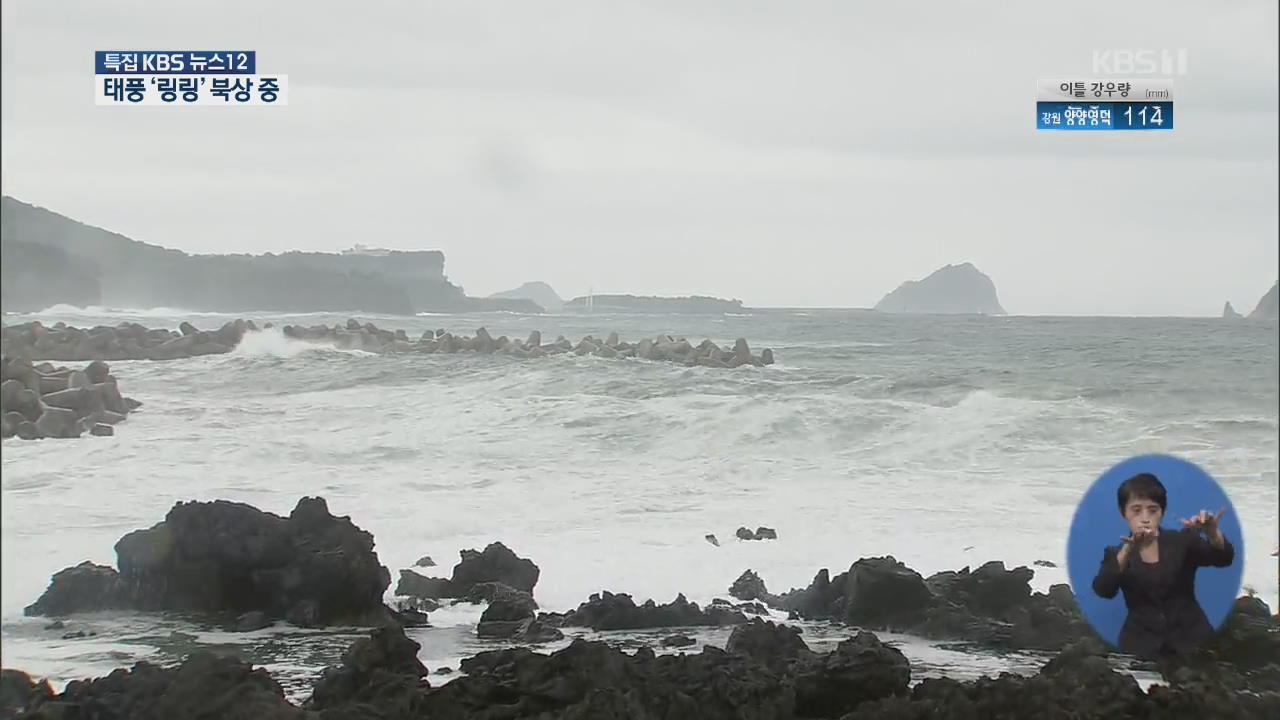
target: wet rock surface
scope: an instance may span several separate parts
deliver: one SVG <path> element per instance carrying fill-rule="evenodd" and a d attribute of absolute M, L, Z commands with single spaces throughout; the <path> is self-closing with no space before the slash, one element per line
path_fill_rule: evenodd
<path fill-rule="evenodd" d="M 54 616 L 105 609 L 256 613 L 262 616 L 243 616 L 245 627 L 280 618 L 299 626 L 314 627 L 344 623 L 369 625 L 391 617 L 381 598 L 390 581 L 388 571 L 379 564 L 372 536 L 354 525 L 348 517 L 334 517 L 322 498 L 302 498 L 287 519 L 244 504 L 224 501 L 178 503 L 164 521 L 148 529 L 131 532 L 115 544 L 119 570 L 86 562 L 55 574 L 47 591 L 24 611 L 28 615 Z"/>
<path fill-rule="evenodd" d="M 758 619 L 735 627 L 724 648 L 704 647 L 700 652 L 657 655 L 645 647 L 630 654 L 602 642 L 579 639 L 549 655 L 520 647 L 481 653 L 462 662 L 462 675 L 439 687 L 431 686 L 429 669 L 418 660 L 420 646 L 395 625 L 376 628 L 350 646 L 339 664 L 324 671 L 301 707 L 288 704 L 270 675 L 237 659 L 196 652 L 176 668 L 159 668 L 144 662 L 96 680 L 74 682 L 58 695 L 19 671 L 5 670 L 0 677 L 0 708 L 18 718 L 265 718 L 438 720 L 444 718 L 578 718 L 582 719 L 665 718 L 695 720 L 837 718 L 841 720 L 919 718 L 1045 718 L 1080 720 L 1111 718 L 1275 718 L 1280 710 L 1280 689 L 1244 678 L 1235 666 L 1216 660 L 1167 668 L 1165 679 L 1144 692 L 1132 677 L 1111 668 L 1101 643 L 1087 639 L 1068 646 L 1031 676 L 1006 674 L 969 681 L 928 678 L 911 687 L 910 661 L 868 631 L 856 631 L 829 652 L 813 652 L 794 628 Z M 687 639 L 671 635 L 666 646 L 684 646 Z M 438 668 L 434 675 L 451 674 L 450 668 Z"/>

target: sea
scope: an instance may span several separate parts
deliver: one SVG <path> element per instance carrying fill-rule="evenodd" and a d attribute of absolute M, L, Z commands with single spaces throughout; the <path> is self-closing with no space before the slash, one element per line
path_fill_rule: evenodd
<path fill-rule="evenodd" d="M 284 625 L 238 634 L 206 618 L 144 613 L 100 613 L 71 617 L 61 629 L 22 615 L 59 569 L 87 560 L 114 565 L 113 545 L 123 534 L 158 523 L 177 501 L 226 499 L 286 516 L 302 496 L 318 496 L 375 537 L 377 554 L 394 578 L 425 554 L 440 565 L 422 572 L 447 575 L 462 550 L 500 541 L 542 569 L 534 595 L 543 610 L 567 611 L 602 589 L 666 603 L 681 594 L 700 604 L 721 596 L 746 568 L 756 570 L 774 593 L 807 585 L 822 567 L 840 573 L 861 557 L 891 555 L 924 574 L 994 561 L 1034 567 L 1034 588 L 1068 581 L 1065 555 L 1073 511 L 1087 488 L 1113 463 L 1142 452 L 1169 452 L 1202 465 L 1228 492 L 1245 533 L 1244 584 L 1277 609 L 1278 338 L 1276 322 L 1178 318 L 894 316 L 854 310 L 767 310 L 734 315 L 485 313 L 396 317 L 361 314 L 227 314 L 57 306 L 35 315 L 5 315 L 6 325 L 36 319 L 85 327 L 132 322 L 175 329 L 182 320 L 209 330 L 239 316 L 277 327 L 250 335 L 230 354 L 164 362 L 112 362 L 123 393 L 145 403 L 108 438 L 3 442 L 0 631 L 3 663 L 60 685 L 145 660 L 170 665 L 198 647 L 235 653 L 269 669 L 293 699 L 304 698 L 320 669 L 337 661 L 362 628 L 304 630 Z M 378 355 L 288 340 L 279 326 L 345 323 L 350 318 L 417 336 L 431 329 L 523 337 L 539 329 L 545 341 L 613 333 L 632 341 L 663 334 L 774 349 L 776 365 L 728 370 L 569 355 L 532 359 L 471 355 Z M 913 679 L 1034 671 L 1046 657 L 884 634 L 912 660 Z M 432 627 L 409 631 L 432 672 L 504 643 L 474 637 L 481 608 L 462 604 L 431 613 Z M 849 635 L 847 627 L 799 623 L 810 646 L 825 650 Z M 655 642 L 664 632 L 575 633 L 630 648 Z M 777 541 L 738 541 L 739 526 L 775 528 Z M 699 644 L 723 645 L 727 629 L 694 633 Z"/>

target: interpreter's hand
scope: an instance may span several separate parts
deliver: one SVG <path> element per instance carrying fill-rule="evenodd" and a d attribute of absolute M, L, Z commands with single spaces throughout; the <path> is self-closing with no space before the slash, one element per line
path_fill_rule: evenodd
<path fill-rule="evenodd" d="M 1126 547 L 1132 547 L 1141 548 L 1156 539 L 1157 533 L 1153 530 L 1135 530 L 1132 535 L 1120 538 Z"/>
<path fill-rule="evenodd" d="M 1200 512 L 1188 519 L 1183 519 L 1180 521 L 1185 527 L 1201 531 L 1209 535 L 1213 535 L 1217 532 L 1219 520 L 1225 512 L 1225 505 L 1215 514 L 1202 509 Z"/>

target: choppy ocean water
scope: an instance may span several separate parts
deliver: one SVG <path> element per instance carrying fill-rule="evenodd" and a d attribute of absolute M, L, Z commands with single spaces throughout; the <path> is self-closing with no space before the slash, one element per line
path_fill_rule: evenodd
<path fill-rule="evenodd" d="M 302 495 L 324 495 L 333 511 L 374 534 L 380 559 L 395 574 L 426 553 L 447 573 L 460 551 L 500 540 L 543 570 L 535 595 L 544 610 L 566 610 L 603 588 L 665 603 L 681 592 L 698 603 L 723 596 L 743 569 L 756 569 L 775 593 L 807 584 L 820 567 L 840 572 L 859 557 L 890 554 L 925 574 L 1000 559 L 1011 567 L 1049 559 L 1059 568 L 1036 568 L 1035 587 L 1066 581 L 1065 547 L 1074 506 L 1090 482 L 1119 459 L 1157 449 L 1201 463 L 1229 492 L 1245 531 L 1244 582 L 1277 607 L 1277 509 L 1278 347 L 1276 322 L 1228 322 L 1214 319 L 917 317 L 803 309 L 732 316 L 493 314 L 357 318 L 416 336 L 431 328 L 522 337 L 537 328 L 546 340 L 616 331 L 626 340 L 663 333 L 730 344 L 739 335 L 775 351 L 778 365 L 729 371 L 569 355 L 530 360 L 469 355 L 381 356 L 296 343 L 273 331 L 250 336 L 231 354 L 162 363 L 113 362 L 124 393 L 146 403 L 111 438 L 31 442 L 3 443 L 2 578 L 3 664 L 61 680 L 104 673 L 143 658 L 172 661 L 199 644 L 233 648 L 276 672 L 294 694 L 303 694 L 318 668 L 333 662 L 358 631 L 301 631 L 283 626 L 248 634 L 225 633 L 185 617 L 126 614 L 75 617 L 57 632 L 21 615 L 57 570 L 85 559 L 114 565 L 113 543 L 124 533 L 159 522 L 176 501 L 229 499 L 285 515 Z M 919 675 L 963 676 L 1036 667 L 1040 659 L 896 637 Z M 479 607 L 433 613 L 433 628 L 414 631 L 432 670 L 494 645 L 473 637 Z M 86 326 L 127 321 L 174 328 L 182 320 L 213 329 L 232 315 L 58 308 L 35 316 L 6 316 L 6 324 L 32 319 Z M 352 314 L 262 315 L 254 320 L 311 325 L 344 322 Z M 738 525 L 776 527 L 777 542 L 738 542 L 732 535 Z M 805 635 L 814 646 L 841 638 L 844 631 L 811 624 Z M 621 643 L 642 642 L 643 632 L 611 637 Z M 62 634 L 81 629 L 97 635 L 63 641 Z M 698 638 L 716 645 L 725 639 L 713 630 Z M 718 549 L 701 539 L 709 532 L 721 538 Z"/>

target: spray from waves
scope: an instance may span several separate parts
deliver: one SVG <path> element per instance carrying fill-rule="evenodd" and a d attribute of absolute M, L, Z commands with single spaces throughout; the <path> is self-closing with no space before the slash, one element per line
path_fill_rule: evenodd
<path fill-rule="evenodd" d="M 317 352 L 340 353 L 353 356 L 373 356 L 377 354 L 363 350 L 340 348 L 331 343 L 304 341 L 286 337 L 277 327 L 263 330 L 247 332 L 229 355 L 238 358 L 273 357 L 290 358 L 304 354 Z"/>
<path fill-rule="evenodd" d="M 96 318 L 100 317 L 143 318 L 202 317 L 238 317 L 235 313 L 203 312 L 166 307 L 140 308 L 118 308 L 103 306 L 88 306 L 82 307 L 65 304 L 56 304 L 40 311 L 24 314 L 36 317 L 77 317 Z"/>

